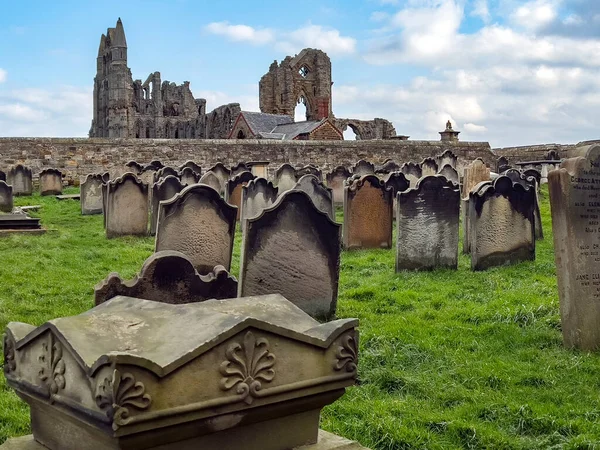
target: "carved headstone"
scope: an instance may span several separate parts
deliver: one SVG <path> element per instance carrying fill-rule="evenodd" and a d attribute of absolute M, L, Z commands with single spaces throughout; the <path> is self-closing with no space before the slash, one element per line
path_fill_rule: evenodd
<path fill-rule="evenodd" d="M 443 153 L 436 158 L 437 159 L 438 167 L 442 168 L 446 165 L 448 165 L 455 169 L 457 168 L 458 159 L 456 155 L 450 150 L 445 150 Z"/>
<path fill-rule="evenodd" d="M 82 215 L 102 214 L 103 210 L 103 197 L 102 192 L 103 178 L 101 174 L 88 174 L 86 177 L 84 182 L 80 184 L 80 189 L 81 211 Z"/>
<path fill-rule="evenodd" d="M 8 213 L 12 212 L 13 206 L 13 193 L 12 186 L 7 184 L 5 181 L 0 180 L 0 211 L 3 212 L 8 212 Z"/>
<path fill-rule="evenodd" d="M 380 168 L 376 170 L 376 173 L 379 174 L 383 175 L 391 173 L 400 171 L 401 167 L 401 166 L 392 160 L 391 159 L 387 159 Z"/>
<path fill-rule="evenodd" d="M 221 187 L 219 191 L 220 195 L 224 195 L 226 186 L 231 174 L 230 170 L 225 165 L 219 162 L 212 167 L 207 171 L 210 171 L 216 175 L 220 181 Z"/>
<path fill-rule="evenodd" d="M 140 174 L 139 175 L 139 179 L 143 182 L 151 186 L 154 181 L 154 177 L 155 173 L 160 169 L 155 169 L 155 167 L 151 165 L 147 165 L 149 166 L 144 167 Z"/>
<path fill-rule="evenodd" d="M 204 184 L 209 186 L 216 190 L 218 192 L 220 192 L 221 187 L 221 183 L 219 178 L 215 175 L 215 173 L 211 171 L 207 171 L 199 180 L 198 183 Z"/>
<path fill-rule="evenodd" d="M 438 165 L 434 158 L 424 158 L 420 164 L 422 173 L 421 177 L 436 175 L 438 171 Z"/>
<path fill-rule="evenodd" d="M 151 203 L 150 234 L 155 236 L 158 222 L 159 206 L 160 201 L 171 199 L 185 187 L 177 177 L 170 175 L 164 178 L 161 178 L 159 182 L 153 184 L 152 188 Z"/>
<path fill-rule="evenodd" d="M 509 177 L 513 183 L 517 183 L 521 184 L 525 187 L 530 187 L 534 189 L 535 193 L 535 214 L 534 212 L 535 220 L 535 235 L 537 240 L 543 239 L 543 229 L 541 219 L 541 214 L 539 206 L 539 199 L 538 195 L 537 182 L 535 178 L 531 176 L 527 177 L 522 173 L 515 169 L 509 169 L 502 174 L 503 175 Z"/>
<path fill-rule="evenodd" d="M 355 175 L 361 176 L 365 175 L 374 174 L 375 173 L 375 169 L 373 164 L 364 160 L 360 159 L 353 167 L 352 170 L 352 174 Z"/>
<path fill-rule="evenodd" d="M 333 201 L 332 189 L 328 187 L 315 176 L 308 173 L 300 178 L 294 188 L 296 190 L 302 190 L 308 194 L 317 208 L 328 215 L 332 221 L 335 221 L 335 211 Z"/>
<path fill-rule="evenodd" d="M 417 181 L 422 177 L 422 170 L 419 164 L 411 163 L 413 162 L 409 162 L 403 164 L 401 168 L 401 172 L 405 175 L 411 186 L 415 186 Z"/>
<path fill-rule="evenodd" d="M 243 187 L 247 185 L 247 183 L 256 178 L 250 171 L 245 171 L 240 173 L 231 179 L 227 182 L 226 197 L 228 203 L 237 207 L 237 220 L 240 220 L 241 214 L 242 192 Z"/>
<path fill-rule="evenodd" d="M 221 265 L 230 270 L 236 222 L 237 208 L 229 204 L 211 187 L 201 184 L 196 184 L 187 187 L 169 200 L 160 202 L 159 211 L 159 220 L 157 229 L 155 251 L 175 250 L 183 253 L 190 258 L 198 272 L 205 274 L 211 272 L 215 266 Z"/>
<path fill-rule="evenodd" d="M 255 217 L 260 214 L 263 210 L 275 203 L 278 196 L 278 189 L 272 185 L 273 183 L 263 178 L 256 178 L 250 181 L 242 188 L 241 214 L 242 227 L 245 227 L 245 220 L 249 218 Z"/>
<path fill-rule="evenodd" d="M 490 169 L 485 164 L 482 159 L 478 158 L 464 168 L 462 191 L 462 198 L 468 198 L 472 189 L 480 183 L 486 181 L 490 181 Z"/>
<path fill-rule="evenodd" d="M 230 178 L 233 178 L 240 174 L 244 172 L 251 172 L 250 168 L 243 162 L 240 162 L 230 168 Z"/>
<path fill-rule="evenodd" d="M 54 195 L 58 195 L 62 194 L 62 173 L 57 169 L 52 168 L 48 168 L 41 171 L 39 175 L 40 190 L 41 196 Z"/>
<path fill-rule="evenodd" d="M 385 187 L 391 189 L 392 193 L 393 203 L 393 217 L 396 218 L 396 209 L 397 200 L 396 196 L 398 192 L 402 192 L 410 187 L 410 182 L 402 172 L 396 171 L 398 172 L 391 172 L 385 175 L 383 179 Z"/>
<path fill-rule="evenodd" d="M 146 235 L 148 231 L 148 185 L 140 180 L 132 173 L 126 173 L 122 177 L 109 181 L 106 185 L 106 203 L 105 214 L 106 234 L 107 238 L 111 238 L 126 235 Z"/>
<path fill-rule="evenodd" d="M 327 186 L 332 189 L 333 199 L 335 205 L 343 205 L 344 192 L 344 188 L 345 182 L 351 175 L 350 171 L 346 167 L 342 166 L 338 166 L 331 172 L 326 175 Z"/>
<path fill-rule="evenodd" d="M 490 267 L 535 259 L 535 239 L 534 230 L 535 190 L 512 182 L 507 176 L 500 176 L 492 182 L 481 182 L 471 192 L 469 198 L 469 232 L 471 260 L 471 266 L 473 270 L 483 270 Z"/>
<path fill-rule="evenodd" d="M 446 164 L 439 170 L 438 174 L 445 177 L 448 180 L 458 185 L 459 183 L 459 176 L 457 171 L 451 166 L 447 164 Z"/>
<path fill-rule="evenodd" d="M 549 187 L 557 278 L 563 339 L 566 347 L 588 351 L 600 348 L 600 225 L 600 145 L 591 145 L 587 147 L 581 147 L 581 153 L 587 155 L 563 160 L 559 168 L 549 173 Z"/>
<path fill-rule="evenodd" d="M 276 171 L 274 177 L 274 183 L 277 188 L 280 195 L 284 192 L 293 188 L 298 180 L 295 168 L 287 163 L 283 163 Z"/>
<path fill-rule="evenodd" d="M 497 164 L 496 171 L 498 173 L 502 173 L 510 169 L 511 168 L 509 163 L 506 157 L 503 156 L 497 159 L 496 166 Z"/>
<path fill-rule="evenodd" d="M 164 167 L 164 165 L 161 161 L 157 160 L 152 160 L 146 167 L 145 165 L 145 169 L 150 169 L 151 167 L 151 170 L 157 171 Z"/>
<path fill-rule="evenodd" d="M 143 165 L 135 161 L 130 161 L 125 165 L 126 171 L 133 173 L 137 175 L 141 173 L 143 169 Z"/>
<path fill-rule="evenodd" d="M 167 177 L 167 176 L 171 176 L 175 177 L 179 179 L 179 174 L 177 170 L 171 167 L 165 166 L 154 173 L 154 177 L 153 182 L 155 183 Z"/>
<path fill-rule="evenodd" d="M 532 177 L 535 179 L 538 187 L 540 186 L 542 181 L 542 177 L 541 172 L 535 169 L 531 168 L 524 170 L 522 173 L 525 178 Z"/>
<path fill-rule="evenodd" d="M 343 242 L 346 249 L 375 248 L 392 248 L 392 210 L 393 202 L 391 189 L 386 187 L 383 181 L 374 175 L 366 175 L 359 178 L 350 178 L 345 185 Z"/>
<path fill-rule="evenodd" d="M 184 167 L 178 174 L 178 176 L 182 184 L 183 185 L 187 186 L 198 183 L 200 179 L 200 177 L 192 168 L 188 167 Z M 216 187 L 217 191 L 220 191 L 220 180 L 217 178 L 218 186 Z M 215 176 L 213 172 L 206 172 L 210 173 Z"/>
<path fill-rule="evenodd" d="M 301 309 L 314 317 L 325 319 L 333 317 L 336 310 L 339 274 L 340 252 L 340 226 L 331 220 L 328 215 L 317 209 L 308 195 L 302 191 L 291 190 L 280 196 L 275 204 L 265 210 L 258 216 L 247 219 L 242 243 L 239 288 L 238 296 L 257 295 L 276 292 L 280 293 Z"/>
<path fill-rule="evenodd" d="M 144 263 L 138 276 L 128 281 L 123 281 L 117 273 L 112 273 L 95 287 L 95 305 L 99 305 L 119 295 L 174 304 L 181 304 L 204 301 L 211 299 L 224 299 L 237 297 L 237 280 L 227 272 L 223 266 L 217 266 L 206 275 L 200 275 L 195 269 L 191 260 L 182 253 L 175 251 L 162 251 L 153 254 Z"/>
<path fill-rule="evenodd" d="M 31 169 L 19 163 L 18 165 L 11 167 L 8 172 L 7 181 L 13 188 L 13 195 L 18 196 L 28 196 L 32 194 L 33 190 L 32 174 Z"/>
<path fill-rule="evenodd" d="M 299 179 L 308 174 L 313 175 L 320 181 L 322 181 L 323 180 L 322 173 L 321 169 L 312 165 L 308 165 L 296 170 L 296 177 Z"/>
<path fill-rule="evenodd" d="M 194 161 L 189 160 L 180 166 L 179 165 L 179 170 L 180 172 L 184 170 L 185 168 L 189 168 L 199 176 L 203 175 L 202 174 L 202 171 L 201 166 L 194 162 Z"/>
<path fill-rule="evenodd" d="M 460 205 L 460 191 L 458 186 L 441 175 L 424 177 L 420 179 L 415 187 L 397 194 L 397 238 L 396 271 L 407 270 L 429 270 L 439 267 L 456 269 L 458 265 L 458 249 Z"/>

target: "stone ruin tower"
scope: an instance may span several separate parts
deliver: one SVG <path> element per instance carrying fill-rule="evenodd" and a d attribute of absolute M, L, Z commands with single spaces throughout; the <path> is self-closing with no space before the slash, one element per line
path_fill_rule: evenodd
<path fill-rule="evenodd" d="M 333 117 L 331 100 L 332 94 L 332 87 L 331 62 L 327 54 L 320 50 L 307 48 L 294 57 L 288 56 L 279 64 L 275 60 L 271 65 L 268 72 L 261 79 L 259 83 L 259 96 L 261 112 L 270 114 L 287 115 L 293 119 L 295 109 L 298 103 L 305 103 L 307 116 L 305 120 L 314 121 Z"/>

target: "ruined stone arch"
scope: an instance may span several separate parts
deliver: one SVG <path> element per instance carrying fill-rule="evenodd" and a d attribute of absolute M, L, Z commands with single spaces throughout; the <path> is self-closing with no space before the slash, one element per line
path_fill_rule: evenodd
<path fill-rule="evenodd" d="M 147 120 L 145 128 L 145 137 L 148 138 L 155 138 L 156 136 L 154 122 L 151 120 Z"/>
<path fill-rule="evenodd" d="M 305 89 L 303 88 L 298 91 L 298 93 L 296 96 L 297 100 L 296 101 L 296 106 L 299 104 L 304 104 L 306 111 L 306 116 L 303 120 L 316 120 L 316 116 L 314 108 L 315 103 L 314 96 L 307 94 Z"/>
<path fill-rule="evenodd" d="M 145 136 L 143 123 L 141 119 L 137 119 L 135 123 L 135 138 L 144 138 Z"/>

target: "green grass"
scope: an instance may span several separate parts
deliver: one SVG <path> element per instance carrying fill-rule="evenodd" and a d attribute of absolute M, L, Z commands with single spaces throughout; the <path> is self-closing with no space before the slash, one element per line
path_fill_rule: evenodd
<path fill-rule="evenodd" d="M 563 349 L 562 344 L 547 190 L 541 196 L 545 241 L 538 241 L 536 261 L 474 273 L 468 256 L 461 256 L 458 271 L 447 271 L 394 273 L 394 250 L 343 252 L 337 316 L 360 318 L 359 386 L 349 389 L 341 399 L 324 410 L 321 427 L 355 440 L 372 449 L 450 449 L 457 448 L 522 449 L 600 449 L 600 355 Z M 38 216 L 50 231 L 44 236 L 13 236 L 0 240 L 0 328 L 10 320 L 40 324 L 51 318 L 79 313 L 93 306 L 93 286 L 113 271 L 132 278 L 153 250 L 153 238 L 123 238 L 106 240 L 100 216 L 79 216 L 79 202 L 35 197 L 17 199 L 17 204 L 43 204 Z M 0 379 L 0 440 L 30 432 L 27 408 Z M 238 235 L 232 272 L 238 274 L 240 239 Z"/>

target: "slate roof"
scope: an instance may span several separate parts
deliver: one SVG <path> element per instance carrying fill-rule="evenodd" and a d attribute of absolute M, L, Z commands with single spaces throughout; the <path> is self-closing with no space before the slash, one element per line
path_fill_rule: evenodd
<path fill-rule="evenodd" d="M 293 119 L 286 115 L 280 115 L 255 112 L 242 111 L 240 112 L 250 128 L 255 135 L 265 133 L 269 133 L 273 131 L 275 127 L 282 124 L 293 123 Z"/>

